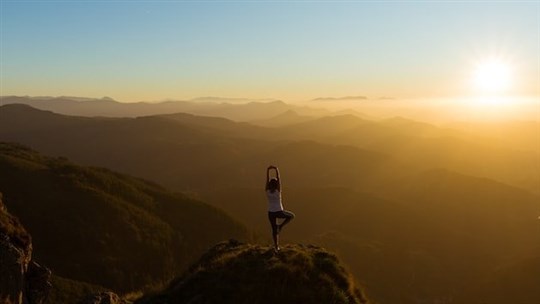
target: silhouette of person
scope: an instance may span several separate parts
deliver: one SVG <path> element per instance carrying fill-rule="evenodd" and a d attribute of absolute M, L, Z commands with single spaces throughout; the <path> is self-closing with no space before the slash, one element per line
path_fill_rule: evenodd
<path fill-rule="evenodd" d="M 274 166 L 270 166 L 267 168 L 266 181 L 266 186 L 265 188 L 268 201 L 268 218 L 271 225 L 275 252 L 279 252 L 279 234 L 283 227 L 291 221 L 295 216 L 294 212 L 284 210 L 282 202 L 281 187 L 281 182 L 278 168 Z M 270 171 L 275 169 L 275 178 L 270 178 Z M 278 223 L 278 219 L 285 219 L 279 225 Z"/>

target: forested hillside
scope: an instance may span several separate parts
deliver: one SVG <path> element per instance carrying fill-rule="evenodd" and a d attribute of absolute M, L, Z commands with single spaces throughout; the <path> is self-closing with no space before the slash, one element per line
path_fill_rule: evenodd
<path fill-rule="evenodd" d="M 172 193 L 154 183 L 101 168 L 79 166 L 65 159 L 45 157 L 32 150 L 17 144 L 0 143 L 0 189 L 11 212 L 22 220 L 32 236 L 35 250 L 34 257 L 51 268 L 56 275 L 104 286 L 120 291 L 136 289 L 171 277 L 179 272 L 201 253 L 216 242 L 232 237 L 247 238 L 248 234 L 244 227 L 221 210 L 179 193 Z"/>

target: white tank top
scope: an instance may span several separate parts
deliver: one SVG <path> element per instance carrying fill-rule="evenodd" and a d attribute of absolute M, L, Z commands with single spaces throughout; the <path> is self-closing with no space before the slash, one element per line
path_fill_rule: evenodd
<path fill-rule="evenodd" d="M 281 193 L 278 189 L 273 192 L 270 190 L 266 190 L 267 197 L 268 201 L 268 211 L 271 212 L 282 211 L 283 209 L 282 201 L 281 197 Z"/>

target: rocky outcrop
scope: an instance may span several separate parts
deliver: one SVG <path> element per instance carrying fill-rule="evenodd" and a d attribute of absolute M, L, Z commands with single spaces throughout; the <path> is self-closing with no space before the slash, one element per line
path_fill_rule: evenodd
<path fill-rule="evenodd" d="M 136 304 L 188 303 L 193 304 L 216 303 L 224 304 L 253 303 L 276 303 L 285 304 L 308 303 L 363 304 L 369 303 L 363 293 L 354 283 L 352 277 L 340 263 L 337 257 L 323 248 L 311 245 L 291 244 L 283 246 L 277 255 L 271 247 L 243 243 L 232 240 L 218 244 L 212 248 L 182 276 L 172 281 L 166 289 L 154 295 L 150 295 L 137 300 Z"/>
<path fill-rule="evenodd" d="M 116 294 L 112 292 L 102 292 L 100 293 L 92 294 L 88 296 L 80 302 L 78 303 L 81 304 L 127 304 L 127 302 L 122 299 Z"/>
<path fill-rule="evenodd" d="M 0 303 L 23 303 L 24 278 L 30 258 L 28 252 L 14 245 L 6 234 L 0 232 L 0 267 L 1 271 L 0 282 Z"/>
<path fill-rule="evenodd" d="M 28 269 L 25 275 L 25 283 L 26 296 L 31 304 L 43 304 L 47 298 L 49 292 L 52 286 L 51 281 L 51 272 L 48 268 L 41 265 L 34 261 L 31 261 L 28 267 Z"/>
<path fill-rule="evenodd" d="M 0 195 L 0 267 L 1 271 L 0 276 L 0 304 L 40 304 L 44 303 L 51 286 L 50 280 L 51 274 L 50 270 L 40 265 L 32 260 L 32 249 L 31 238 L 17 218 L 8 213 L 6 207 L 3 203 L 1 193 Z"/>

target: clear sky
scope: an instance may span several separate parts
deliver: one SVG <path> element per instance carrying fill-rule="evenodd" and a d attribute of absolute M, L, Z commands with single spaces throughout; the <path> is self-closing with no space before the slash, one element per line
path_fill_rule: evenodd
<path fill-rule="evenodd" d="M 1 59 L 1 95 L 68 95 L 96 97 L 107 96 L 123 101 L 182 99 L 204 96 L 275 98 L 294 101 L 326 96 L 364 95 L 373 98 L 385 96 L 404 98 L 465 95 L 469 93 L 468 81 L 475 63 L 491 56 L 497 56 L 512 64 L 513 84 L 508 94 L 540 95 L 540 2 L 450 1 L 407 1 L 393 2 L 371 1 L 272 1 L 268 2 L 228 1 L 181 2 L 177 1 L 1 1 Z"/>

